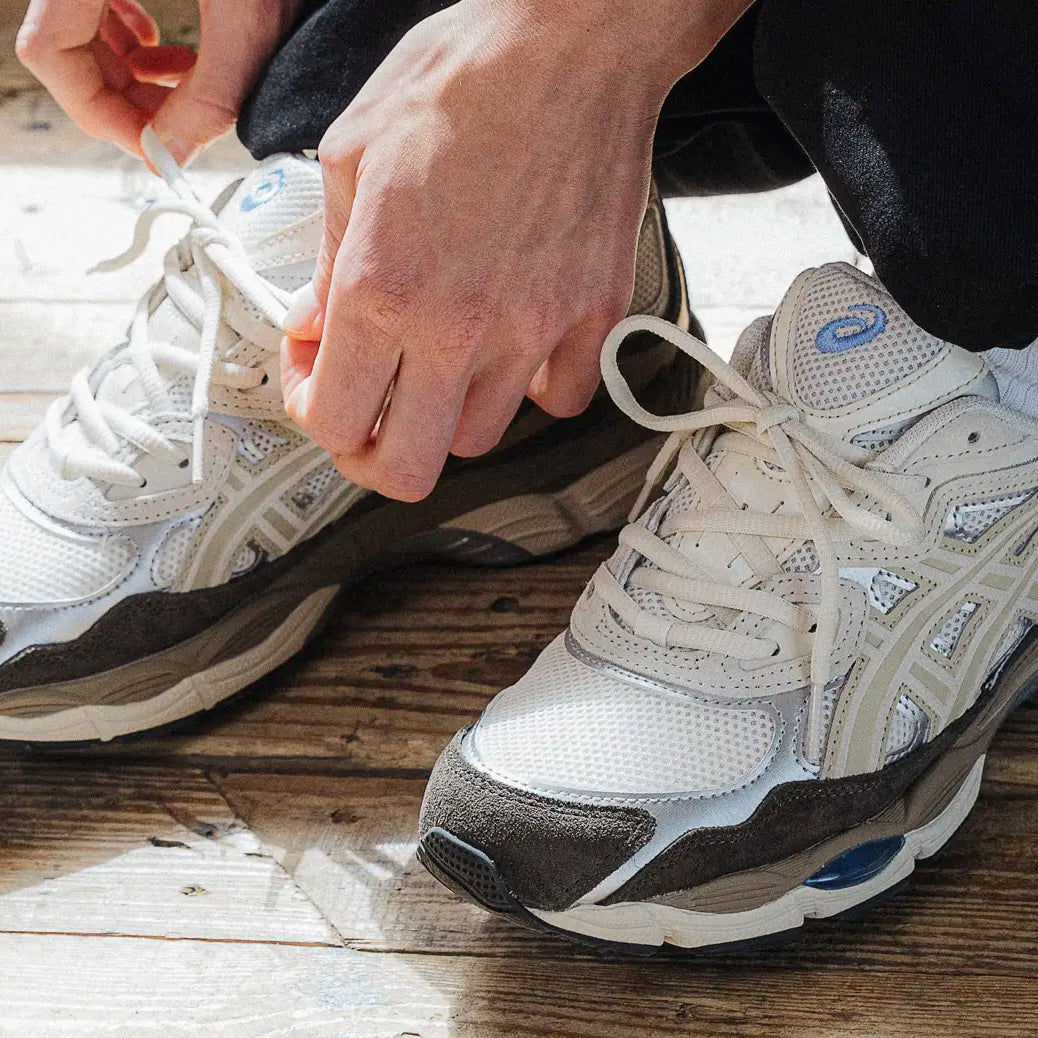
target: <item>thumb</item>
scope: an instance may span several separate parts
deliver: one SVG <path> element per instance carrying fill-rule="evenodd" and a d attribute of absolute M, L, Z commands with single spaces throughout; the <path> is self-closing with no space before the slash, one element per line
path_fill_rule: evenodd
<path fill-rule="evenodd" d="M 323 140 L 320 154 L 325 200 L 324 228 L 313 279 L 313 295 L 322 309 L 328 305 L 334 264 L 346 232 L 354 204 L 358 161 L 355 156 L 337 157 Z"/>
<path fill-rule="evenodd" d="M 261 67 L 275 48 L 280 32 L 278 24 L 265 24 L 261 17 L 250 18 L 241 8 L 252 4 L 201 4 L 202 19 L 200 43 L 197 62 L 160 107 L 152 122 L 154 131 L 181 165 L 187 164 L 207 145 L 233 127 L 242 104 Z"/>
<path fill-rule="evenodd" d="M 295 295 L 284 320 L 285 330 L 292 339 L 315 342 L 322 338 L 325 313 L 328 304 L 335 261 L 348 225 L 354 195 L 355 165 L 352 171 L 349 165 L 322 158 L 325 201 L 324 228 L 311 283 L 298 291 Z"/>

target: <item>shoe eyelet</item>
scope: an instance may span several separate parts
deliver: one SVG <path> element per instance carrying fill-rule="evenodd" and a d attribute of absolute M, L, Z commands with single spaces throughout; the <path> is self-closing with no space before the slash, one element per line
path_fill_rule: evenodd
<path fill-rule="evenodd" d="M 187 458 L 183 458 L 178 464 L 178 468 L 183 469 L 187 469 L 191 461 Z"/>
<path fill-rule="evenodd" d="M 265 372 L 262 377 L 260 384 L 259 383 L 260 387 L 266 386 L 270 382 L 269 374 Z"/>
<path fill-rule="evenodd" d="M 972 444 L 976 444 L 980 439 L 980 433 L 977 431 L 973 431 L 968 434 L 967 439 L 968 443 Z"/>

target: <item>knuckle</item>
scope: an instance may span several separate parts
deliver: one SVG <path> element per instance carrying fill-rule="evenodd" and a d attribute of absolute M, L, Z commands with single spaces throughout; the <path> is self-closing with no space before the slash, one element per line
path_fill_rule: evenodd
<path fill-rule="evenodd" d="M 401 465 L 393 465 L 384 473 L 376 489 L 385 496 L 408 502 L 415 502 L 427 497 L 436 484 L 436 475 L 434 475 Z"/>
<path fill-rule="evenodd" d="M 485 430 L 459 431 L 452 448 L 452 453 L 459 457 L 475 457 L 485 454 L 494 448 L 500 441 L 503 430 Z"/>
<path fill-rule="evenodd" d="M 543 409 L 553 416 L 559 418 L 568 418 L 575 417 L 583 412 L 589 404 L 594 394 L 594 388 L 575 386 L 551 387 L 539 396 L 538 403 Z"/>
<path fill-rule="evenodd" d="M 348 457 L 356 453 L 358 445 L 331 416 L 320 412 L 316 413 L 312 409 L 308 414 L 301 416 L 301 423 L 312 438 L 322 447 L 334 456 Z"/>
<path fill-rule="evenodd" d="M 352 157 L 356 155 L 357 149 L 350 136 L 343 131 L 336 123 L 325 132 L 318 145 L 317 155 L 323 171 L 333 173 L 348 166 Z"/>
<path fill-rule="evenodd" d="M 21 63 L 30 69 L 46 51 L 48 47 L 46 35 L 38 25 L 26 23 L 22 25 L 16 37 L 15 48 L 16 55 Z"/>
<path fill-rule="evenodd" d="M 230 98 L 218 97 L 193 89 L 191 99 L 192 103 L 191 119 L 193 123 L 193 131 L 196 136 L 208 136 L 223 132 L 231 127 L 237 119 L 238 107 Z"/>

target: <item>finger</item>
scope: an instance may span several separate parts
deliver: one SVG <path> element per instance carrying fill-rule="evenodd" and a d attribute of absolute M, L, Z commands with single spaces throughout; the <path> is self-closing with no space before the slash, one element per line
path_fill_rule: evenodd
<path fill-rule="evenodd" d="M 324 307 L 318 302 L 313 282 L 311 282 L 296 292 L 284 319 L 284 329 L 293 339 L 314 342 L 319 342 L 323 334 L 324 320 Z"/>
<path fill-rule="evenodd" d="M 602 343 L 612 324 L 595 321 L 566 337 L 539 368 L 530 383 L 528 394 L 541 408 L 553 416 L 563 418 L 578 415 L 589 405 L 601 378 L 599 360 Z"/>
<path fill-rule="evenodd" d="M 335 455 L 355 455 L 366 449 L 381 416 L 397 371 L 400 354 L 394 344 L 364 333 L 358 323 L 341 328 L 340 334 L 334 339 L 327 335 L 316 353 L 311 374 L 293 394 L 293 418 L 318 442 Z"/>
<path fill-rule="evenodd" d="M 481 372 L 470 384 L 450 447 L 451 453 L 461 457 L 473 457 L 487 452 L 498 444 L 521 405 L 532 375 L 530 371 L 492 368 Z"/>
<path fill-rule="evenodd" d="M 152 127 L 179 163 L 186 164 L 207 145 L 225 133 L 234 125 L 242 103 L 256 76 L 276 44 L 279 30 L 277 19 L 254 17 L 243 20 L 232 3 L 201 4 L 202 18 L 200 44 L 195 64 L 172 93 L 155 118 Z"/>
<path fill-rule="evenodd" d="M 109 48 L 113 53 L 120 57 L 124 57 L 131 51 L 139 46 L 137 38 L 115 12 L 109 11 L 102 21 L 98 33 L 99 37 Z"/>
<path fill-rule="evenodd" d="M 130 32 L 134 35 L 138 44 L 144 47 L 152 47 L 158 45 L 160 38 L 160 32 L 157 24 L 150 14 L 134 0 L 110 0 L 110 10 L 117 15 Z"/>
<path fill-rule="evenodd" d="M 100 72 L 105 85 L 112 90 L 120 93 L 133 82 L 133 78 L 124 60 L 107 45 L 99 39 L 95 39 L 88 47 Z"/>
<path fill-rule="evenodd" d="M 197 61 L 197 54 L 190 47 L 169 45 L 138 47 L 130 51 L 126 56 L 128 66 L 135 79 L 142 82 L 176 86 L 191 72 Z"/>
<path fill-rule="evenodd" d="M 304 383 L 294 389 L 293 418 L 319 443 L 335 455 L 352 455 L 366 448 L 381 414 L 400 361 L 400 345 L 366 317 L 366 310 L 347 277 L 336 273 L 329 298 L 322 339 L 313 361 L 311 373 Z M 306 358 L 301 347 L 295 347 L 300 358 Z"/>
<path fill-rule="evenodd" d="M 101 40 L 95 40 L 90 47 L 107 86 L 120 94 L 142 113 L 142 118 L 146 119 L 156 113 L 169 93 L 168 89 L 155 84 L 138 83 L 134 78 L 124 59 L 117 57 Z"/>
<path fill-rule="evenodd" d="M 344 152 L 340 154 L 321 153 L 321 163 L 325 200 L 324 228 L 313 277 L 313 305 L 317 308 L 309 315 L 314 326 L 321 311 L 328 303 L 331 287 L 333 268 L 348 226 L 355 202 L 359 155 Z M 297 317 L 302 318 L 302 312 Z"/>
<path fill-rule="evenodd" d="M 301 424 L 302 418 L 308 410 L 309 381 L 318 352 L 318 343 L 300 340 L 291 336 L 285 336 L 282 341 L 280 370 L 282 391 L 285 409 L 289 417 Z"/>
<path fill-rule="evenodd" d="M 145 83 L 133 81 L 124 88 L 123 92 L 127 99 L 149 119 L 154 117 L 170 94 L 172 88 L 155 83 Z"/>
<path fill-rule="evenodd" d="M 466 378 L 445 382 L 440 373 L 429 367 L 426 357 L 418 350 L 403 357 L 387 410 L 380 423 L 375 440 L 359 452 L 335 458 L 338 469 L 352 481 L 394 499 L 411 502 L 421 500 L 432 491 L 444 466 L 466 395 Z"/>
<path fill-rule="evenodd" d="M 73 120 L 86 132 L 101 139 L 113 140 L 132 150 L 137 150 L 137 141 L 144 124 L 143 116 L 130 102 L 107 84 L 90 45 L 98 32 L 104 11 L 104 0 L 77 0 L 73 4 L 54 0 L 33 0 L 18 35 L 17 50 L 19 58 L 36 76 Z"/>

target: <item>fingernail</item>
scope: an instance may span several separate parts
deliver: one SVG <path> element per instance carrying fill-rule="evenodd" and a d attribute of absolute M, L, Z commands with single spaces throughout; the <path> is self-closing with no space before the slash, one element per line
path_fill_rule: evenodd
<path fill-rule="evenodd" d="M 284 319 L 284 330 L 295 338 L 306 339 L 319 337 L 319 329 L 320 307 L 312 283 L 308 283 L 295 293 Z"/>
<path fill-rule="evenodd" d="M 185 166 L 195 154 L 196 144 L 176 134 L 171 134 L 158 122 L 150 124 L 152 129 L 160 141 L 170 153 L 179 166 Z"/>
<path fill-rule="evenodd" d="M 308 377 L 301 380 L 299 384 L 295 387 L 285 401 L 285 410 L 289 417 L 301 425 L 309 409 L 311 390 L 311 379 Z"/>

